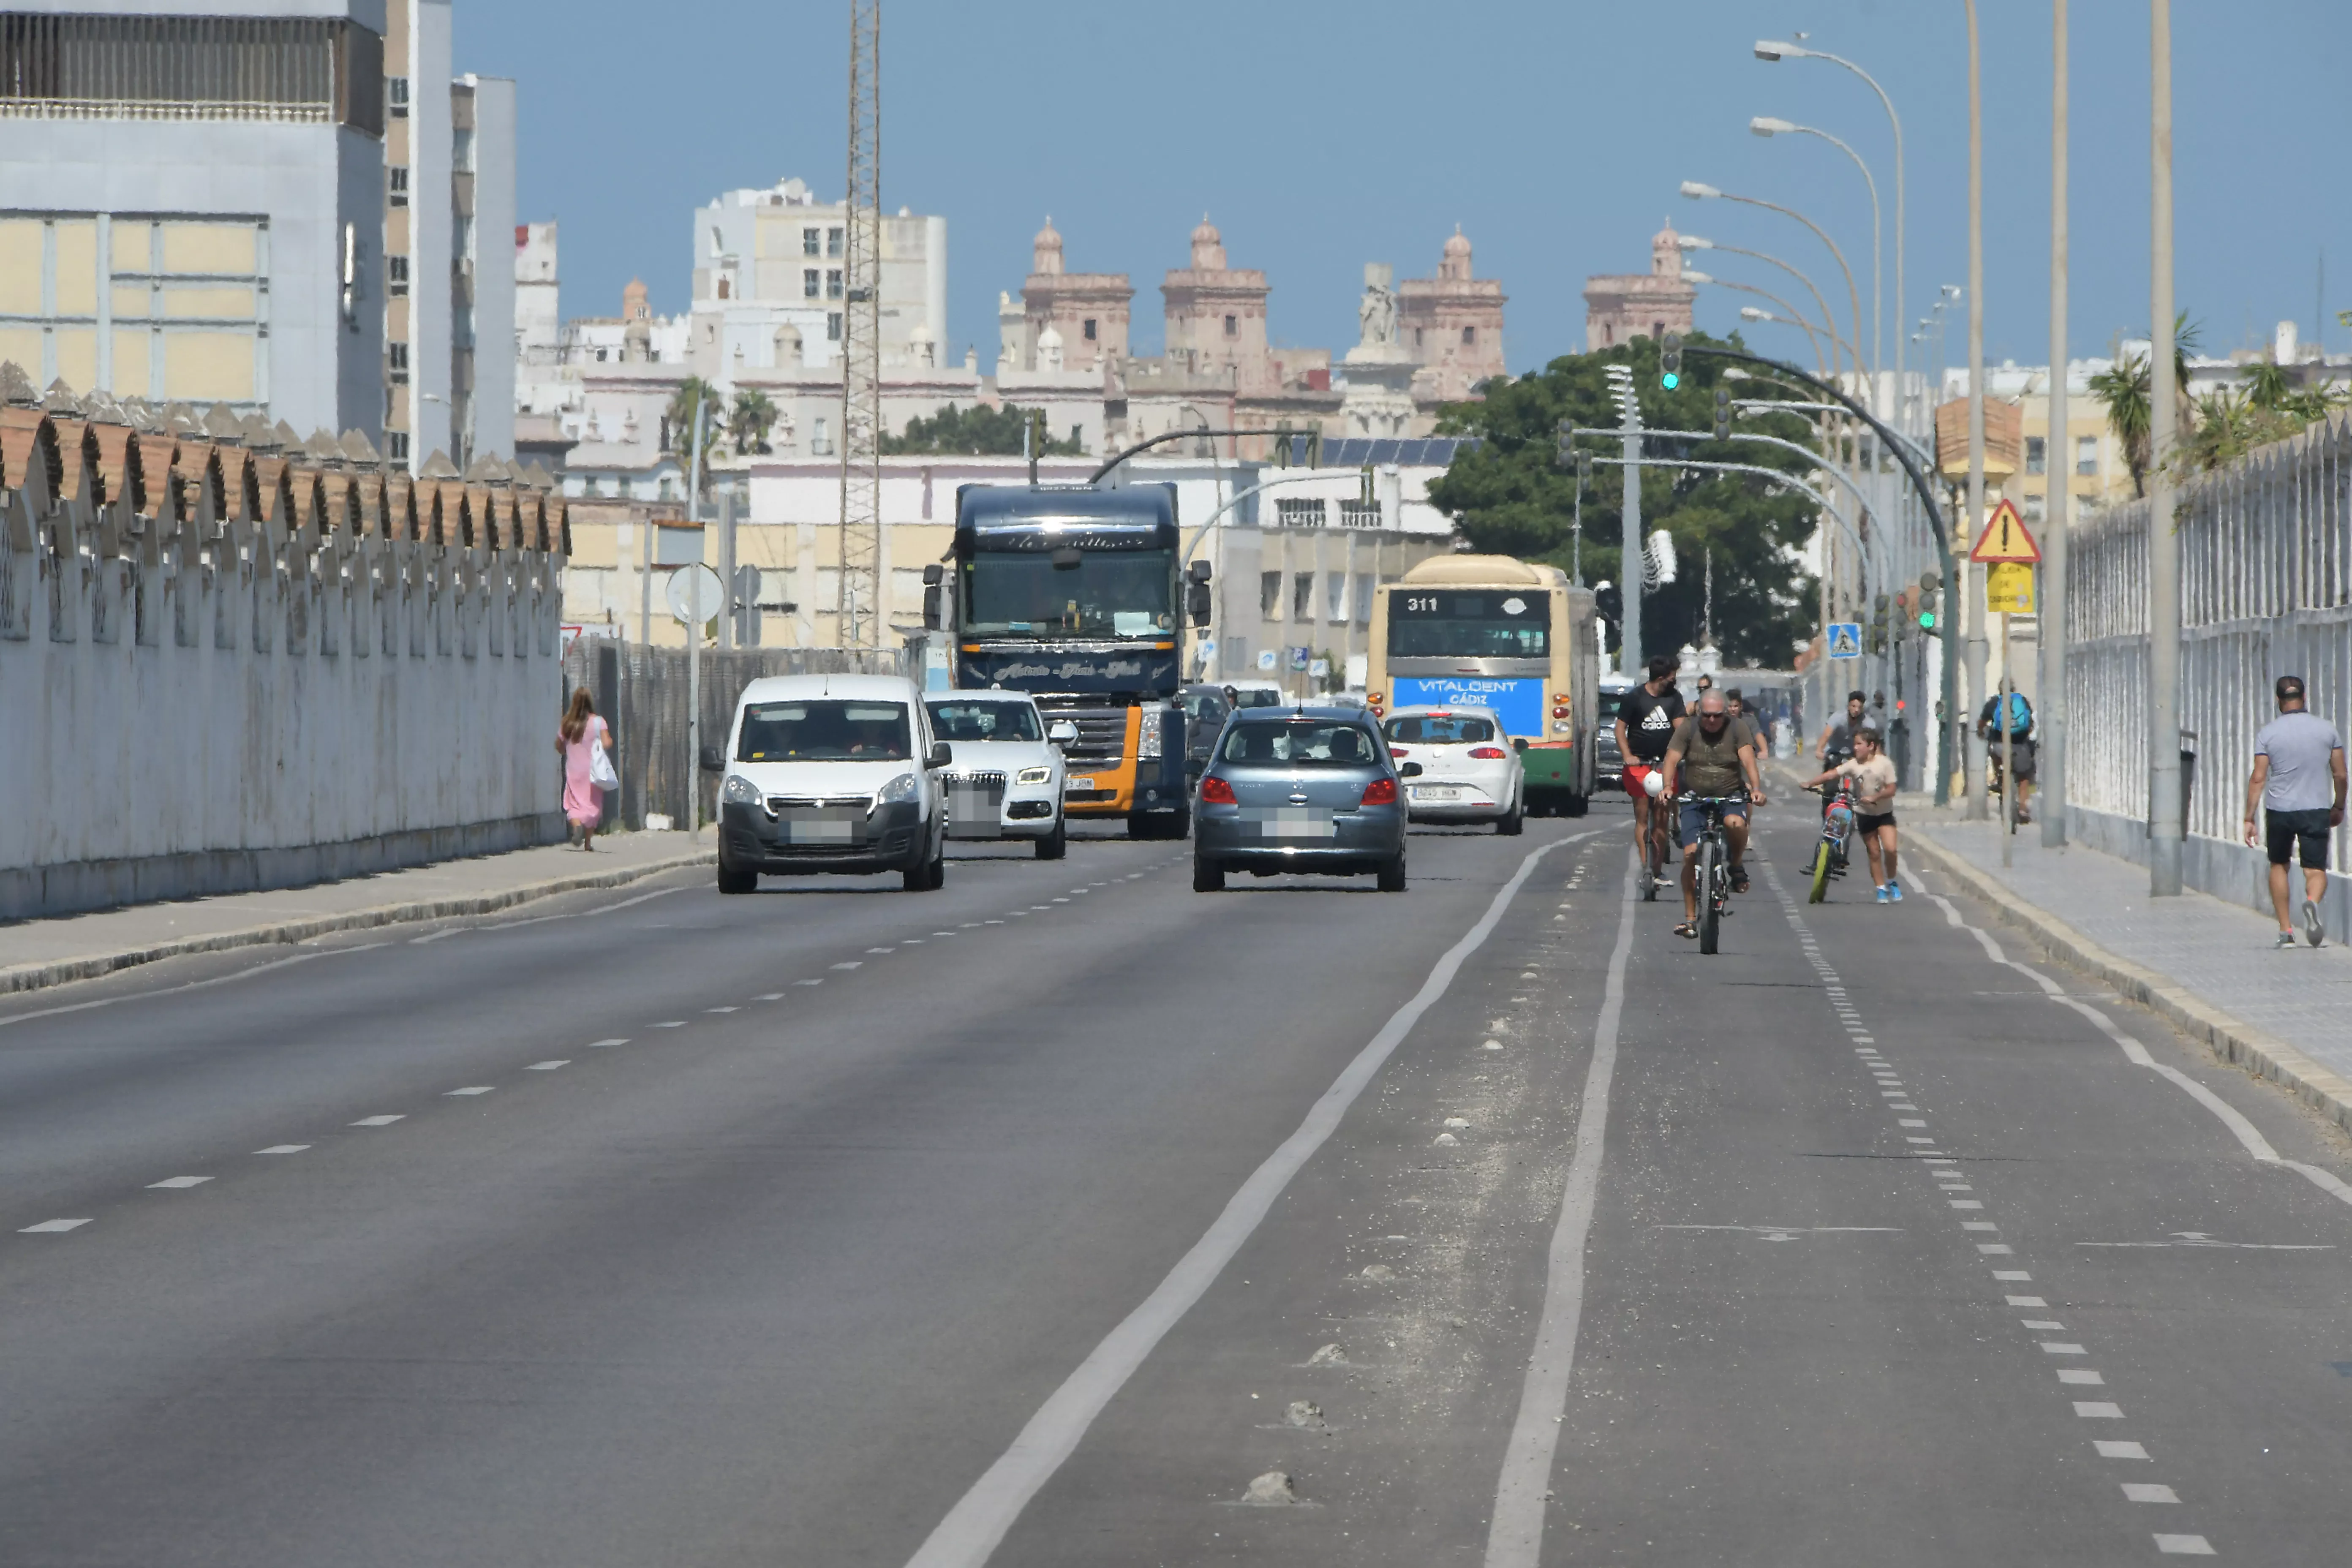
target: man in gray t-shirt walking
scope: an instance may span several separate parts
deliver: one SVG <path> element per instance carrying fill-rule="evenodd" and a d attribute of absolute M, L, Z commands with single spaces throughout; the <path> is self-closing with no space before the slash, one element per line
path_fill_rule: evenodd
<path fill-rule="evenodd" d="M 2332 828 L 2343 824 L 2347 795 L 2347 766 L 2343 740 L 2332 724 L 2307 710 L 2304 683 L 2299 677 L 2284 676 L 2273 687 L 2280 715 L 2259 731 L 2247 791 L 2244 826 L 2245 843 L 2255 845 L 2257 805 L 2265 813 L 2270 888 L 2280 928 L 2275 947 L 2293 947 L 2294 937 L 2289 913 L 2288 861 L 2299 851 L 2306 890 L 2301 911 L 2305 938 L 2317 948 L 2325 935 L 2321 909 Z"/>

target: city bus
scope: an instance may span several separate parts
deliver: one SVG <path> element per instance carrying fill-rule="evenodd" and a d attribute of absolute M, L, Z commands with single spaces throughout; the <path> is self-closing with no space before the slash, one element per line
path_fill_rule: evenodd
<path fill-rule="evenodd" d="M 1374 591 L 1366 700 L 1377 715 L 1411 706 L 1478 706 L 1495 710 L 1522 757 L 1529 815 L 1582 816 L 1593 793 L 1600 656 L 1591 592 L 1572 586 L 1559 568 L 1499 556 L 1456 554 L 1431 558 Z"/>

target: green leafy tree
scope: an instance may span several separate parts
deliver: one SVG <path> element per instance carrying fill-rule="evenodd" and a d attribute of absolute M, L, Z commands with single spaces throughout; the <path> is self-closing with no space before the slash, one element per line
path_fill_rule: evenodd
<path fill-rule="evenodd" d="M 1612 363 L 1631 364 L 1645 425 L 1660 429 L 1710 430 L 1714 391 L 1727 365 L 1699 355 L 1685 359 L 1681 386 L 1670 394 L 1657 386 L 1658 347 L 1646 338 L 1595 353 L 1563 355 L 1535 374 L 1486 385 L 1485 401 L 1452 405 L 1441 420 L 1440 433 L 1478 436 L 1483 444 L 1458 451 L 1447 472 L 1430 487 L 1433 504 L 1458 517 L 1460 531 L 1475 550 L 1567 567 L 1570 563 L 1576 476 L 1559 466 L 1557 427 L 1564 418 L 1584 427 L 1612 427 L 1621 422 L 1605 374 Z M 1644 641 L 1654 652 L 1699 641 L 1706 594 L 1697 563 L 1709 549 L 1715 557 L 1714 635 L 1727 662 L 1783 668 L 1814 629 L 1813 579 L 1801 570 L 1796 552 L 1812 532 L 1817 504 L 1759 476 L 1647 467 L 1641 479 L 1643 531 L 1669 530 L 1685 567 L 1675 583 L 1643 595 Z M 1583 571 L 1588 583 L 1625 580 L 1621 550 L 1623 468 L 1597 463 L 1583 505 Z M 1719 443 L 1705 437 L 1681 444 L 1675 455 L 1804 473 L 1812 466 L 1800 455 L 1738 439 Z M 1806 442 L 1814 431 L 1801 416 L 1791 414 L 1739 419 L 1737 428 Z M 1724 383 L 1741 399 L 1790 396 L 1770 384 L 1752 379 Z M 1601 457 L 1619 454 L 1616 441 L 1587 437 L 1582 445 Z M 1644 448 L 1653 457 L 1670 448 L 1655 437 Z M 1690 344 L 1723 342 L 1694 333 Z"/>
<path fill-rule="evenodd" d="M 2090 392 L 2106 411 L 2109 426 L 2123 450 L 2136 496 L 2145 496 L 2145 480 L 2152 462 L 2152 368 L 2148 354 L 2119 354 L 2110 368 L 2089 377 Z M 2196 411 L 2189 394 L 2188 357 L 2201 345 L 2201 330 L 2183 310 L 2177 313 L 2174 332 L 2174 384 L 2178 400 L 2176 430 L 2185 432 L 2192 428 Z"/>
<path fill-rule="evenodd" d="M 739 456 L 772 451 L 767 437 L 780 416 L 777 407 L 764 393 L 753 388 L 738 389 L 727 416 L 729 442 Z"/>
<path fill-rule="evenodd" d="M 1024 431 L 1034 412 L 1008 403 L 999 409 L 979 405 L 967 410 L 950 404 L 933 417 L 909 419 L 902 434 L 883 437 L 882 451 L 890 455 L 966 455 L 1018 456 L 1024 452 Z M 1076 439 L 1055 440 L 1048 435 L 1037 450 L 1037 456 L 1082 456 L 1083 448 Z"/>

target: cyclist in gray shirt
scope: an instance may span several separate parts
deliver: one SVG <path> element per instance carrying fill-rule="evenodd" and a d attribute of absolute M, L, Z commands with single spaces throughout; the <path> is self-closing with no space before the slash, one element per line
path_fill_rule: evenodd
<path fill-rule="evenodd" d="M 2295 939 L 2289 910 L 2288 862 L 2299 852 L 2306 890 L 2300 910 L 2305 936 L 2313 947 L 2320 946 L 2326 934 L 2321 909 L 2332 829 L 2344 821 L 2347 793 L 2347 768 L 2343 739 L 2332 724 L 2307 710 L 2304 683 L 2299 677 L 2284 676 L 2273 686 L 2280 715 L 2259 731 L 2246 796 L 2244 838 L 2249 847 L 2257 843 L 2256 819 L 2258 805 L 2265 816 L 2270 888 L 2280 928 L 2274 946 L 2291 948 Z"/>

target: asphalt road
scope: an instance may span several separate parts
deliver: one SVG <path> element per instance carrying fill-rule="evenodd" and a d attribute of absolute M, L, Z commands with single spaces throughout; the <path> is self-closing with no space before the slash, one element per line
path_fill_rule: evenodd
<path fill-rule="evenodd" d="M 1184 845 L 1076 842 L 1066 862 L 967 855 L 937 894 L 822 880 L 727 900 L 688 876 L 489 919 L 165 965 L 0 1008 L 0 1563 L 35 1565 L 786 1564 L 2132 1563 L 2201 1549 L 2243 1563 L 2331 1561 L 2352 1524 L 2352 1148 L 2315 1119 L 2068 972 L 1994 961 L 2023 952 L 1930 874 L 1899 908 L 1873 907 L 1859 875 L 1809 908 L 1798 874 L 1811 816 L 1773 807 L 1759 875 L 1712 959 L 1670 935 L 1675 907 L 1627 901 L 1622 807 L 1525 835 L 1417 835 L 1411 891 L 1284 879 L 1192 894 Z"/>

